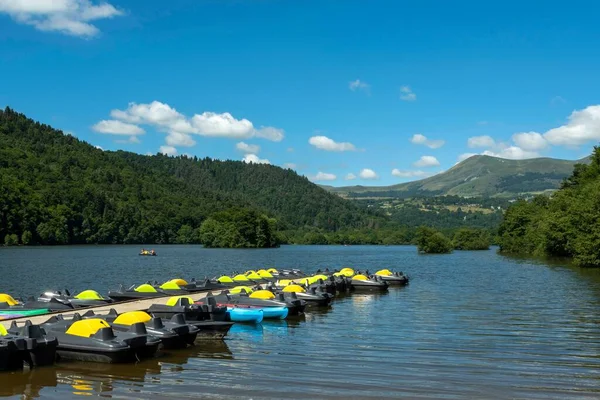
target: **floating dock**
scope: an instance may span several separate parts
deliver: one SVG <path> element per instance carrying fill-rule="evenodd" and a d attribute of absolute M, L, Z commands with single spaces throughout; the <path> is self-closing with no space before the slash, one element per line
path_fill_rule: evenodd
<path fill-rule="evenodd" d="M 140 300 L 132 300 L 99 306 L 79 308 L 72 310 L 53 312 L 47 314 L 10 319 L 4 320 L 0 320 L 0 324 L 7 328 L 15 321 L 19 324 L 29 320 L 34 324 L 39 324 L 43 323 L 53 316 L 60 315 L 67 317 L 69 317 L 76 313 L 82 314 L 89 310 L 92 310 L 96 313 L 108 313 L 109 309 L 114 309 L 119 313 L 134 311 L 146 310 L 153 304 L 166 304 L 167 300 L 174 296 L 170 294 L 170 296 L 158 297 Z M 190 297 L 195 301 L 206 297 L 209 292 L 197 292 L 185 296 Z"/>

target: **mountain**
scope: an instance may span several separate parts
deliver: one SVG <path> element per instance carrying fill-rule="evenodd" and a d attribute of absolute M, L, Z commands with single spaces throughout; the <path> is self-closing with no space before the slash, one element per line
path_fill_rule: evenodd
<path fill-rule="evenodd" d="M 354 186 L 340 187 L 322 186 L 327 190 L 348 197 L 398 197 L 403 198 L 417 196 L 433 196 L 454 195 L 464 197 L 515 197 L 521 195 L 537 194 L 558 189 L 563 180 L 572 174 L 574 165 L 580 163 L 590 163 L 589 157 L 575 161 L 546 158 L 539 158 L 523 160 L 510 160 L 484 155 L 475 155 L 461 162 L 444 172 L 425 179 L 389 186 Z"/>
<path fill-rule="evenodd" d="M 322 189 L 291 170 L 269 165 L 185 157 L 169 157 L 161 154 L 146 156 L 124 151 L 104 151 L 7 108 L 0 115 L 0 244 L 5 242 L 5 237 L 27 244 L 110 243 L 176 243 L 184 233 L 186 237 L 210 216 L 220 211 L 240 207 L 255 210 L 276 219 L 279 230 L 316 229 L 324 232 L 373 226 L 374 221 L 381 217 Z"/>

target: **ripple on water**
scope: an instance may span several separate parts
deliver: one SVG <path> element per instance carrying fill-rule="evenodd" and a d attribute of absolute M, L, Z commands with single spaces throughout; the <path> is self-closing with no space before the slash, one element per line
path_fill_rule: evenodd
<path fill-rule="evenodd" d="M 440 256 L 419 256 L 413 247 L 333 246 L 292 246 L 274 250 L 210 250 L 195 246 L 155 246 L 159 257 L 137 257 L 138 246 L 83 246 L 76 247 L 0 249 L 3 266 L 2 292 L 33 295 L 48 289 L 67 287 L 76 290 L 91 288 L 102 292 L 121 283 L 128 285 L 152 279 L 162 281 L 175 277 L 210 277 L 235 270 L 240 271 L 256 266 L 301 268 L 311 272 L 318 268 L 350 266 L 373 271 L 385 266 L 409 272 L 413 282 L 406 288 L 393 288 L 386 294 L 354 294 L 337 298 L 331 308 L 282 321 L 266 321 L 257 326 L 236 324 L 225 342 L 207 342 L 133 365 L 104 365 L 65 363 L 28 372 L 0 375 L 1 396 L 65 398 L 74 395 L 96 395 L 117 398 L 326 398 L 469 398 L 503 399 L 600 398 L 600 272 L 508 258 L 489 252 L 461 252 Z M 26 282 L 22 278 L 22 265 L 34 272 Z"/>

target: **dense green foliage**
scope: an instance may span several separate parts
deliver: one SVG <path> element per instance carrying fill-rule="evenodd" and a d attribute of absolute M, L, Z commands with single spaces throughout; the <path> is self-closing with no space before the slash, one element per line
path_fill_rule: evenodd
<path fill-rule="evenodd" d="M 451 253 L 453 248 L 452 243 L 444 234 L 430 227 L 420 227 L 417 229 L 416 240 L 418 251 L 422 253 L 434 253 L 436 254 Z"/>
<path fill-rule="evenodd" d="M 214 214 L 203 222 L 199 231 L 199 240 L 207 247 L 246 248 L 264 248 L 277 247 L 279 243 L 275 233 L 276 229 L 276 220 L 264 215 L 251 210 L 243 209 L 230 209 L 230 210 L 219 212 Z"/>
<path fill-rule="evenodd" d="M 313 229 L 323 233 L 360 229 L 377 229 L 384 221 L 383 217 L 327 192 L 294 172 L 269 165 L 185 157 L 170 157 L 163 155 L 145 156 L 123 151 L 103 151 L 73 137 L 27 118 L 8 108 L 0 113 L 0 244 L 16 244 L 143 243 L 196 243 L 201 241 L 200 226 L 210 215 L 233 208 L 245 208 L 277 220 L 278 228 L 284 230 Z"/>
<path fill-rule="evenodd" d="M 452 241 L 455 250 L 488 250 L 491 243 L 491 238 L 489 232 L 481 229 L 463 228 L 457 230 L 454 234 Z"/>
<path fill-rule="evenodd" d="M 562 188 L 550 198 L 540 196 L 530 202 L 520 201 L 512 205 L 507 211 L 499 230 L 498 243 L 502 252 L 572 257 L 575 263 L 581 266 L 600 267 L 600 147 L 595 147 L 589 165 L 578 164 L 569 178 L 564 181 Z"/>

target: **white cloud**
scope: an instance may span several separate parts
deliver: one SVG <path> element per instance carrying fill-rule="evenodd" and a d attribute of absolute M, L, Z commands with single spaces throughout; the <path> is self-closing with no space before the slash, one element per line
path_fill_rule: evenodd
<path fill-rule="evenodd" d="M 347 180 L 353 180 L 357 178 L 353 173 L 348 173 L 345 177 L 344 179 Z"/>
<path fill-rule="evenodd" d="M 400 99 L 406 101 L 415 101 L 416 99 L 416 94 L 414 93 L 410 87 L 405 85 L 406 86 L 401 86 L 400 91 Z"/>
<path fill-rule="evenodd" d="M 189 134 L 182 133 L 175 131 L 170 131 L 166 138 L 166 142 L 168 146 L 174 146 L 193 147 L 196 143 Z"/>
<path fill-rule="evenodd" d="M 582 110 L 573 111 L 568 118 L 568 123 L 557 128 L 551 129 L 543 135 L 546 140 L 553 145 L 568 146 L 578 146 L 591 141 L 600 141 L 600 105 L 589 106 Z"/>
<path fill-rule="evenodd" d="M 401 170 L 394 168 L 391 173 L 394 176 L 402 178 L 422 178 L 427 177 L 431 175 L 431 173 L 419 170 Z"/>
<path fill-rule="evenodd" d="M 244 142 L 238 142 L 236 145 L 236 149 L 242 152 L 247 153 L 252 153 L 257 154 L 260 150 L 260 146 L 258 145 L 252 144 L 248 144 Z"/>
<path fill-rule="evenodd" d="M 113 118 L 131 123 L 152 125 L 162 127 L 166 127 L 172 130 L 188 133 L 193 133 L 193 128 L 186 123 L 185 117 L 167 104 L 156 101 L 146 104 L 139 104 L 132 102 L 128 104 L 128 108 L 124 110 L 113 109 L 110 114 Z M 175 129 L 176 127 L 180 129 Z"/>
<path fill-rule="evenodd" d="M 332 181 L 336 179 L 337 178 L 336 175 L 329 173 L 319 172 L 311 179 L 314 181 Z"/>
<path fill-rule="evenodd" d="M 204 136 L 243 139 L 257 137 L 278 142 L 284 139 L 285 133 L 282 129 L 267 126 L 256 129 L 250 120 L 244 119 L 237 119 L 227 112 L 223 113 L 205 112 L 188 118 L 167 104 L 156 101 L 146 104 L 129 103 L 128 108 L 124 110 L 115 109 L 111 111 L 111 116 L 116 119 L 128 123 L 150 125 L 173 136 L 178 136 L 179 140 L 184 138 L 188 144 L 193 140 L 175 134 L 186 135 L 195 134 Z"/>
<path fill-rule="evenodd" d="M 475 155 L 477 155 L 477 153 L 464 153 L 458 156 L 458 162 L 461 162 Z"/>
<path fill-rule="evenodd" d="M 254 135 L 257 137 L 266 139 L 271 141 L 278 142 L 282 141 L 285 135 L 285 133 L 283 129 L 276 128 L 272 127 L 262 127 L 254 131 Z"/>
<path fill-rule="evenodd" d="M 510 146 L 497 151 L 497 152 L 489 150 L 485 151 L 481 154 L 495 157 L 518 160 L 523 159 L 535 158 L 541 156 L 537 152 L 527 151 L 517 146 Z"/>
<path fill-rule="evenodd" d="M 92 0 L 0 0 L 0 13 L 5 13 L 18 23 L 30 25 L 41 31 L 56 31 L 73 36 L 92 37 L 99 33 L 98 28 L 89 22 L 124 15 L 124 12 L 105 2 L 96 5 Z"/>
<path fill-rule="evenodd" d="M 145 133 L 145 131 L 137 125 L 123 122 L 116 120 L 102 120 L 92 126 L 92 129 L 97 132 L 106 134 L 125 135 L 140 135 Z"/>
<path fill-rule="evenodd" d="M 411 143 L 420 145 L 424 145 L 430 148 L 435 149 L 442 147 L 445 143 L 445 141 L 443 140 L 432 140 L 421 134 L 414 134 L 412 138 L 410 139 Z"/>
<path fill-rule="evenodd" d="M 361 81 L 357 79 L 354 81 L 349 82 L 349 89 L 353 91 L 362 90 L 366 92 L 368 95 L 370 92 L 370 86 L 368 83 Z"/>
<path fill-rule="evenodd" d="M 297 167 L 298 166 L 294 163 L 285 163 L 283 166 L 284 168 L 289 169 L 296 169 Z"/>
<path fill-rule="evenodd" d="M 522 149 L 528 151 L 538 151 L 544 149 L 548 147 L 548 143 L 544 137 L 540 133 L 534 132 L 524 132 L 520 133 L 512 134 L 512 139 L 515 144 Z"/>
<path fill-rule="evenodd" d="M 367 168 L 360 170 L 359 176 L 361 179 L 368 180 L 375 180 L 379 178 L 379 177 L 376 173 L 376 172 L 371 169 Z"/>
<path fill-rule="evenodd" d="M 218 137 L 241 138 L 249 138 L 253 136 L 254 132 L 253 124 L 249 120 L 245 119 L 237 120 L 229 113 L 218 114 L 213 112 L 205 112 L 201 114 L 197 114 L 192 117 L 192 124 L 200 135 Z"/>
<path fill-rule="evenodd" d="M 346 142 L 337 142 L 325 136 L 314 136 L 309 139 L 309 144 L 310 144 L 319 149 L 327 151 L 334 151 L 338 152 L 349 151 L 356 151 L 355 147 L 352 143 Z"/>
<path fill-rule="evenodd" d="M 439 166 L 440 164 L 436 157 L 432 156 L 421 156 L 419 160 L 413 163 L 413 166 L 418 167 L 430 167 Z"/>
<path fill-rule="evenodd" d="M 479 148 L 492 147 L 496 145 L 496 144 L 495 140 L 491 137 L 487 135 L 482 135 L 484 136 L 480 136 L 470 137 L 467 142 L 469 148 Z"/>
<path fill-rule="evenodd" d="M 177 155 L 177 150 L 175 147 L 171 146 L 160 146 L 159 151 L 161 153 L 166 155 L 173 156 Z"/>
<path fill-rule="evenodd" d="M 263 164 L 270 164 L 270 161 L 267 159 L 260 159 L 257 155 L 253 154 L 246 154 L 242 161 L 246 163 Z"/>

